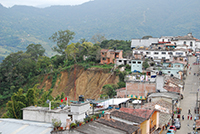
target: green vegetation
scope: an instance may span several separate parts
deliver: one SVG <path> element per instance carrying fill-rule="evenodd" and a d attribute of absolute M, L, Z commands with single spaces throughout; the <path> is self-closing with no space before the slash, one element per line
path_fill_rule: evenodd
<path fill-rule="evenodd" d="M 100 43 L 106 39 L 130 40 L 133 38 L 141 38 L 145 35 L 151 35 L 155 37 L 160 37 L 161 35 L 180 36 L 185 36 L 190 30 L 196 38 L 200 38 L 199 27 L 200 24 L 198 10 L 199 12 L 199 1 L 183 1 L 179 0 L 175 1 L 172 0 L 151 2 L 147 0 L 135 1 L 128 1 L 102 0 L 94 0 L 96 1 L 91 1 L 78 6 L 55 6 L 44 8 L 37 8 L 25 6 L 15 6 L 11 8 L 6 8 L 0 5 L 1 14 L 0 15 L 1 20 L 0 23 L 0 38 L 1 36 L 0 45 L 0 56 L 6 56 L 12 52 L 25 51 L 28 44 L 34 43 L 35 44 L 42 44 L 46 51 L 47 57 L 56 54 L 50 49 L 55 45 L 47 39 L 56 31 L 68 28 L 76 33 L 72 42 L 77 42 L 81 39 L 85 39 L 86 42 L 90 41 L 96 44 Z M 185 5 L 192 7 L 188 10 Z M 166 6 L 167 5 L 173 5 L 171 6 Z M 147 36 L 143 38 L 149 37 Z"/>
<path fill-rule="evenodd" d="M 149 59 L 145 59 L 145 60 L 142 65 L 142 66 L 145 70 L 149 67 L 148 60 Z"/>
<path fill-rule="evenodd" d="M 86 42 L 83 38 L 81 41 L 82 42 L 72 43 L 62 47 L 61 47 L 60 43 L 55 50 L 55 46 L 53 50 L 60 51 L 61 55 L 55 55 L 50 58 L 44 55 L 46 50 L 39 44 L 32 44 L 28 45 L 25 52 L 21 51 L 14 53 L 9 54 L 3 61 L 0 65 L 0 107 L 7 107 L 7 111 L 8 113 L 4 115 L 4 117 L 21 118 L 21 111 L 17 108 L 22 108 L 27 106 L 34 105 L 47 106 L 48 104 L 44 103 L 47 99 L 55 101 L 52 103 L 52 108 L 56 107 L 60 99 L 64 98 L 64 94 L 57 96 L 55 100 L 52 98 L 51 94 L 58 78 L 60 79 L 61 75 L 60 71 L 68 70 L 69 72 L 75 67 L 83 67 L 84 69 L 93 68 L 100 68 L 108 72 L 114 67 L 114 64 L 104 65 L 99 64 L 100 60 L 100 49 L 108 47 L 112 49 L 116 47 L 120 49 L 122 45 L 125 52 L 129 52 L 128 47 L 130 47 L 130 42 L 125 41 L 111 40 L 107 40 L 103 41 L 99 44 L 94 44 L 90 42 Z M 116 94 L 114 89 L 120 88 L 125 86 L 124 77 L 125 73 L 120 73 L 118 69 L 117 73 L 120 77 L 120 82 L 116 85 L 105 85 L 102 90 L 106 96 L 112 97 Z M 44 89 L 39 91 L 34 85 L 41 83 L 44 79 L 44 75 L 48 75 L 48 79 L 51 80 L 51 90 L 44 92 Z M 62 38 L 67 40 L 67 44 L 73 37 L 74 33 L 66 29 L 68 32 L 59 37 L 55 37 L 54 40 L 63 40 Z M 127 69 L 126 71 L 130 71 L 130 66 L 126 65 Z M 66 39 L 66 38 L 70 37 L 70 39 Z M 54 34 L 51 38 L 53 38 Z"/>

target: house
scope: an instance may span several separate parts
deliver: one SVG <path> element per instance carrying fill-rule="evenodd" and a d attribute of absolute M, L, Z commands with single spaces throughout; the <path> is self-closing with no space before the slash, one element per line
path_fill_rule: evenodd
<path fill-rule="evenodd" d="M 123 59 L 123 50 L 115 50 L 109 49 L 111 50 L 107 49 L 102 49 L 101 52 L 101 58 L 100 63 L 103 64 L 110 64 L 110 63 L 114 64 L 117 58 L 118 59 Z"/>
<path fill-rule="evenodd" d="M 116 66 L 123 65 L 130 65 L 131 67 L 131 59 L 123 58 L 121 59 L 116 59 Z"/>
<path fill-rule="evenodd" d="M 192 33 L 188 33 L 188 34 L 184 36 L 180 36 L 173 38 L 171 42 L 177 45 L 188 45 L 188 48 L 193 50 L 194 51 L 196 47 L 196 38 L 193 37 Z"/>
<path fill-rule="evenodd" d="M 151 45 L 153 43 L 158 43 L 159 38 L 150 38 L 146 39 L 132 39 L 131 42 L 131 48 L 135 48 L 137 46 L 147 46 L 147 47 Z"/>
<path fill-rule="evenodd" d="M 115 114 L 110 114 L 110 112 L 106 112 L 104 116 L 99 119 L 95 120 L 97 121 L 90 122 L 75 129 L 76 132 L 82 134 L 83 132 L 83 134 L 87 133 L 92 134 L 114 134 L 112 133 L 119 134 L 138 134 L 140 130 L 139 131 L 140 127 L 136 125 L 134 125 L 128 121 L 121 120 L 115 119 L 115 116 L 112 116 Z"/>
<path fill-rule="evenodd" d="M 131 61 L 131 72 L 142 72 L 142 70 L 143 66 L 142 68 L 143 61 L 138 59 L 134 59 L 132 60 Z"/>
<path fill-rule="evenodd" d="M 120 111 L 131 114 L 135 116 L 141 117 L 145 119 L 145 121 L 144 122 L 140 124 L 140 129 L 142 130 L 141 134 L 153 133 L 157 128 L 158 130 L 159 124 L 159 111 L 155 110 L 141 109 L 124 108 L 121 108 Z"/>
<path fill-rule="evenodd" d="M 74 123 L 75 120 L 82 121 L 85 117 L 86 116 L 85 113 L 87 113 L 89 111 L 90 107 L 90 102 L 86 102 L 86 101 L 82 103 L 73 103 L 69 106 L 65 106 L 64 108 L 59 108 L 50 110 L 52 109 L 47 107 L 30 106 L 22 109 L 23 111 L 23 120 L 38 121 L 42 122 L 46 122 L 51 123 L 53 118 L 61 121 L 63 127 L 64 126 L 66 125 L 66 119 L 70 118 Z"/>
<path fill-rule="evenodd" d="M 125 94 L 127 95 L 125 96 L 131 96 L 135 97 L 139 99 L 140 98 L 144 98 L 146 97 L 148 93 L 152 92 L 156 92 L 156 82 L 154 81 L 149 81 L 149 80 L 148 76 L 140 75 L 134 74 L 136 75 L 127 75 L 125 78 L 126 86 L 126 90 L 122 90 L 119 92 L 117 92 L 117 96 L 118 94 L 120 98 L 121 97 Z"/>
<path fill-rule="evenodd" d="M 180 102 L 181 97 L 179 97 L 181 96 L 175 93 L 165 92 L 160 93 L 158 92 L 156 93 L 151 93 L 148 97 L 148 101 L 154 102 L 155 101 L 160 101 L 158 100 L 162 99 L 170 103 L 172 103 L 172 100 L 178 100 L 178 102 Z M 177 104 L 180 105 L 179 103 Z"/>
<path fill-rule="evenodd" d="M 131 111 L 135 109 L 128 108 L 124 108 L 126 109 L 121 108 L 120 111 L 115 111 L 111 112 L 111 117 L 112 119 L 120 121 L 134 126 L 138 126 L 140 129 L 139 128 L 139 133 L 144 134 L 151 133 L 155 131 L 156 130 L 159 123 L 158 122 L 158 112 L 154 112 L 154 110 L 146 110 L 146 114 L 144 109 L 140 110 L 144 113 L 144 116 L 139 116 L 143 114 L 138 115 Z M 128 112 L 129 111 L 131 112 Z"/>
<path fill-rule="evenodd" d="M 84 125 L 80 126 L 74 130 L 79 134 L 127 134 L 127 131 L 132 129 L 132 126 L 131 125 L 127 125 L 118 121 L 117 122 L 112 120 L 100 119 L 99 120 L 90 122 Z M 123 129 L 126 128 L 127 128 L 127 130 Z M 123 127 L 122 128 L 122 129 L 119 128 Z"/>
<path fill-rule="evenodd" d="M 159 111 L 159 124 L 160 132 L 158 133 L 162 133 L 163 130 L 165 130 L 165 125 L 168 124 L 169 121 L 170 123 L 172 111 L 172 104 L 162 99 L 160 99 L 160 100 L 152 102 L 146 103 L 140 107 L 143 109 L 147 109 L 152 110 L 157 109 L 155 110 Z"/>

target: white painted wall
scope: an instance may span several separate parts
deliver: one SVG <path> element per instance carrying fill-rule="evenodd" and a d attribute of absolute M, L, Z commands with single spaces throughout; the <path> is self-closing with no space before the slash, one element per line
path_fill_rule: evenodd
<path fill-rule="evenodd" d="M 131 48 L 138 46 L 147 46 L 147 47 L 151 45 L 153 43 L 158 43 L 159 38 L 150 38 L 148 39 L 132 39 L 131 42 Z"/>

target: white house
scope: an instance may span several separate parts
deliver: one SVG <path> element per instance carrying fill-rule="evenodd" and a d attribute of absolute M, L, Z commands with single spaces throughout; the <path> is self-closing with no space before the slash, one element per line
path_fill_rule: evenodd
<path fill-rule="evenodd" d="M 144 56 L 151 58 L 154 60 L 169 59 L 170 59 L 173 54 L 173 51 L 161 50 L 133 50 L 133 55 L 138 53 L 143 55 Z"/>
<path fill-rule="evenodd" d="M 151 45 L 153 43 L 158 43 L 159 38 L 151 38 L 147 39 L 132 39 L 131 42 L 131 48 L 133 48 L 137 46 L 147 46 L 147 47 Z"/>
<path fill-rule="evenodd" d="M 78 104 L 73 103 L 69 106 L 67 106 L 62 109 L 60 108 L 51 110 L 49 107 L 44 107 L 30 106 L 22 109 L 23 111 L 23 120 L 38 121 L 43 122 L 47 122 L 52 123 L 52 119 L 55 119 L 61 121 L 62 125 L 62 126 L 66 126 L 66 119 L 68 119 L 70 117 L 72 121 L 78 120 L 79 121 L 83 121 L 86 115 L 84 114 L 87 113 L 89 111 L 90 107 L 90 102 L 86 102 L 82 103 L 76 103 Z"/>
<path fill-rule="evenodd" d="M 196 38 L 193 37 L 192 34 L 193 33 L 189 33 L 185 36 L 179 36 L 172 39 L 171 43 L 173 43 L 177 45 L 188 45 L 188 48 L 193 50 L 194 51 L 195 51 L 196 45 Z"/>

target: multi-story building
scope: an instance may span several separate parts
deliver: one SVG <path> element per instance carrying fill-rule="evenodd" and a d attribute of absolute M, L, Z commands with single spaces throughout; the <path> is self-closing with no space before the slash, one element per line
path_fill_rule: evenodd
<path fill-rule="evenodd" d="M 100 63 L 103 64 L 110 64 L 110 63 L 114 64 L 117 58 L 118 59 L 123 59 L 123 55 L 122 57 L 123 53 L 123 50 L 116 50 L 102 49 L 101 52 L 101 58 Z"/>

